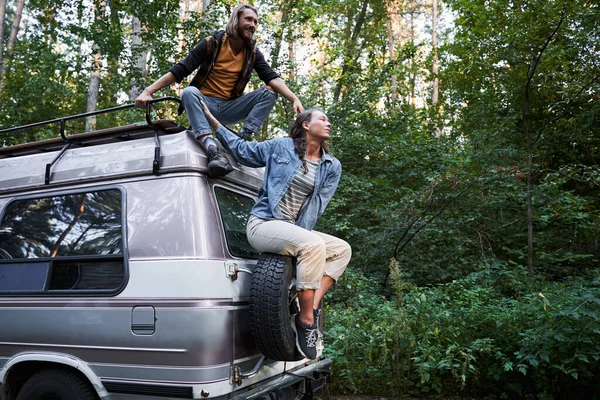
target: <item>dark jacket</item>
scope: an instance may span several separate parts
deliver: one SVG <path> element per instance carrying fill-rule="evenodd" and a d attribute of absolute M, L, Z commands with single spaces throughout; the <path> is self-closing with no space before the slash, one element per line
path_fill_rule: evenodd
<path fill-rule="evenodd" d="M 221 30 L 216 32 L 204 39 L 181 61 L 171 67 L 170 71 L 175 77 L 178 83 L 198 68 L 199 69 L 190 84 L 200 89 L 203 84 L 211 72 L 214 66 L 221 48 L 225 31 Z M 244 90 L 250 79 L 253 68 L 257 72 L 260 79 L 268 84 L 272 80 L 280 76 L 271 68 L 258 48 L 253 44 L 246 47 L 244 66 L 236 83 L 231 94 L 231 99 L 239 97 L 243 94 Z"/>

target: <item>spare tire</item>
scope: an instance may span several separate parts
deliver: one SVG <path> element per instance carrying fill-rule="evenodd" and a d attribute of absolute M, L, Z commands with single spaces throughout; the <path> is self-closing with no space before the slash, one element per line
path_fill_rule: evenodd
<path fill-rule="evenodd" d="M 280 361 L 295 361 L 303 359 L 296 347 L 295 335 L 291 327 L 291 316 L 299 312 L 299 304 L 295 282 L 295 263 L 293 258 L 276 254 L 264 253 L 258 262 L 252 274 L 249 312 L 251 333 L 258 348 L 268 359 Z"/>

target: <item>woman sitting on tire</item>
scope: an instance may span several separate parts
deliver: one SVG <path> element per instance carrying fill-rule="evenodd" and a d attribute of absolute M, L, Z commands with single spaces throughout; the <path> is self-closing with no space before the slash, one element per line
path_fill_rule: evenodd
<path fill-rule="evenodd" d="M 330 136 L 330 123 L 326 115 L 319 109 L 309 109 L 299 114 L 292 126 L 289 137 L 257 142 L 247 142 L 238 137 L 236 133 L 221 125 L 203 104 L 205 114 L 220 141 L 239 163 L 252 167 L 265 167 L 264 181 L 259 191 L 259 197 L 252 209 L 247 225 L 247 234 L 250 244 L 258 251 L 297 257 L 296 284 L 301 311 L 293 317 L 292 326 L 296 334 L 296 344 L 302 355 L 310 359 L 317 358 L 317 341 L 320 335 L 318 328 L 319 306 L 324 295 L 344 271 L 351 257 L 351 249 L 348 243 L 336 237 L 312 230 L 336 190 L 341 174 L 341 163 L 330 154 L 326 141 Z"/>

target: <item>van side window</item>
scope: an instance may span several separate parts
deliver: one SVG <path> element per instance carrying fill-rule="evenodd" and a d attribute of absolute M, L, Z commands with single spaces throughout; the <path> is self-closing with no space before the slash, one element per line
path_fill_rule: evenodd
<path fill-rule="evenodd" d="M 215 191 L 223 225 L 225 230 L 227 245 L 230 253 L 234 256 L 242 258 L 259 258 L 260 254 L 248 243 L 246 232 L 246 223 L 251 210 L 255 202 L 251 197 L 245 196 L 219 187 L 215 187 Z"/>
<path fill-rule="evenodd" d="M 6 294 L 23 292 L 90 291 L 114 291 L 123 284 L 125 277 L 124 250 L 121 206 L 122 196 L 120 190 L 110 189 L 91 192 L 59 195 L 49 197 L 21 199 L 8 204 L 0 224 L 0 294 Z"/>

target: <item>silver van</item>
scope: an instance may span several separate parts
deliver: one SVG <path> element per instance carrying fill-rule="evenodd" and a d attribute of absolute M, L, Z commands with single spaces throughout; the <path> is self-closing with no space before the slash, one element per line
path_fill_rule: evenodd
<path fill-rule="evenodd" d="M 303 360 L 297 355 L 287 317 L 298 307 L 294 294 L 292 259 L 259 254 L 247 242 L 244 226 L 262 181 L 262 171 L 238 165 L 230 159 L 236 170 L 220 180 L 208 177 L 207 158 L 188 130 L 170 120 L 151 121 L 148 107 L 145 124 L 132 125 L 67 136 L 64 127 L 69 120 L 129 107 L 125 106 L 31 125 L 60 124 L 60 138 L 0 148 L 0 400 L 17 400 L 250 399 L 311 399 L 314 392 L 326 386 L 331 377 L 331 359 Z M 282 280 L 268 283 L 277 290 L 263 290 L 258 268 L 277 268 Z M 278 313 L 260 312 L 266 301 L 272 303 Z M 265 341 L 259 336 L 266 332 L 274 337 Z"/>

